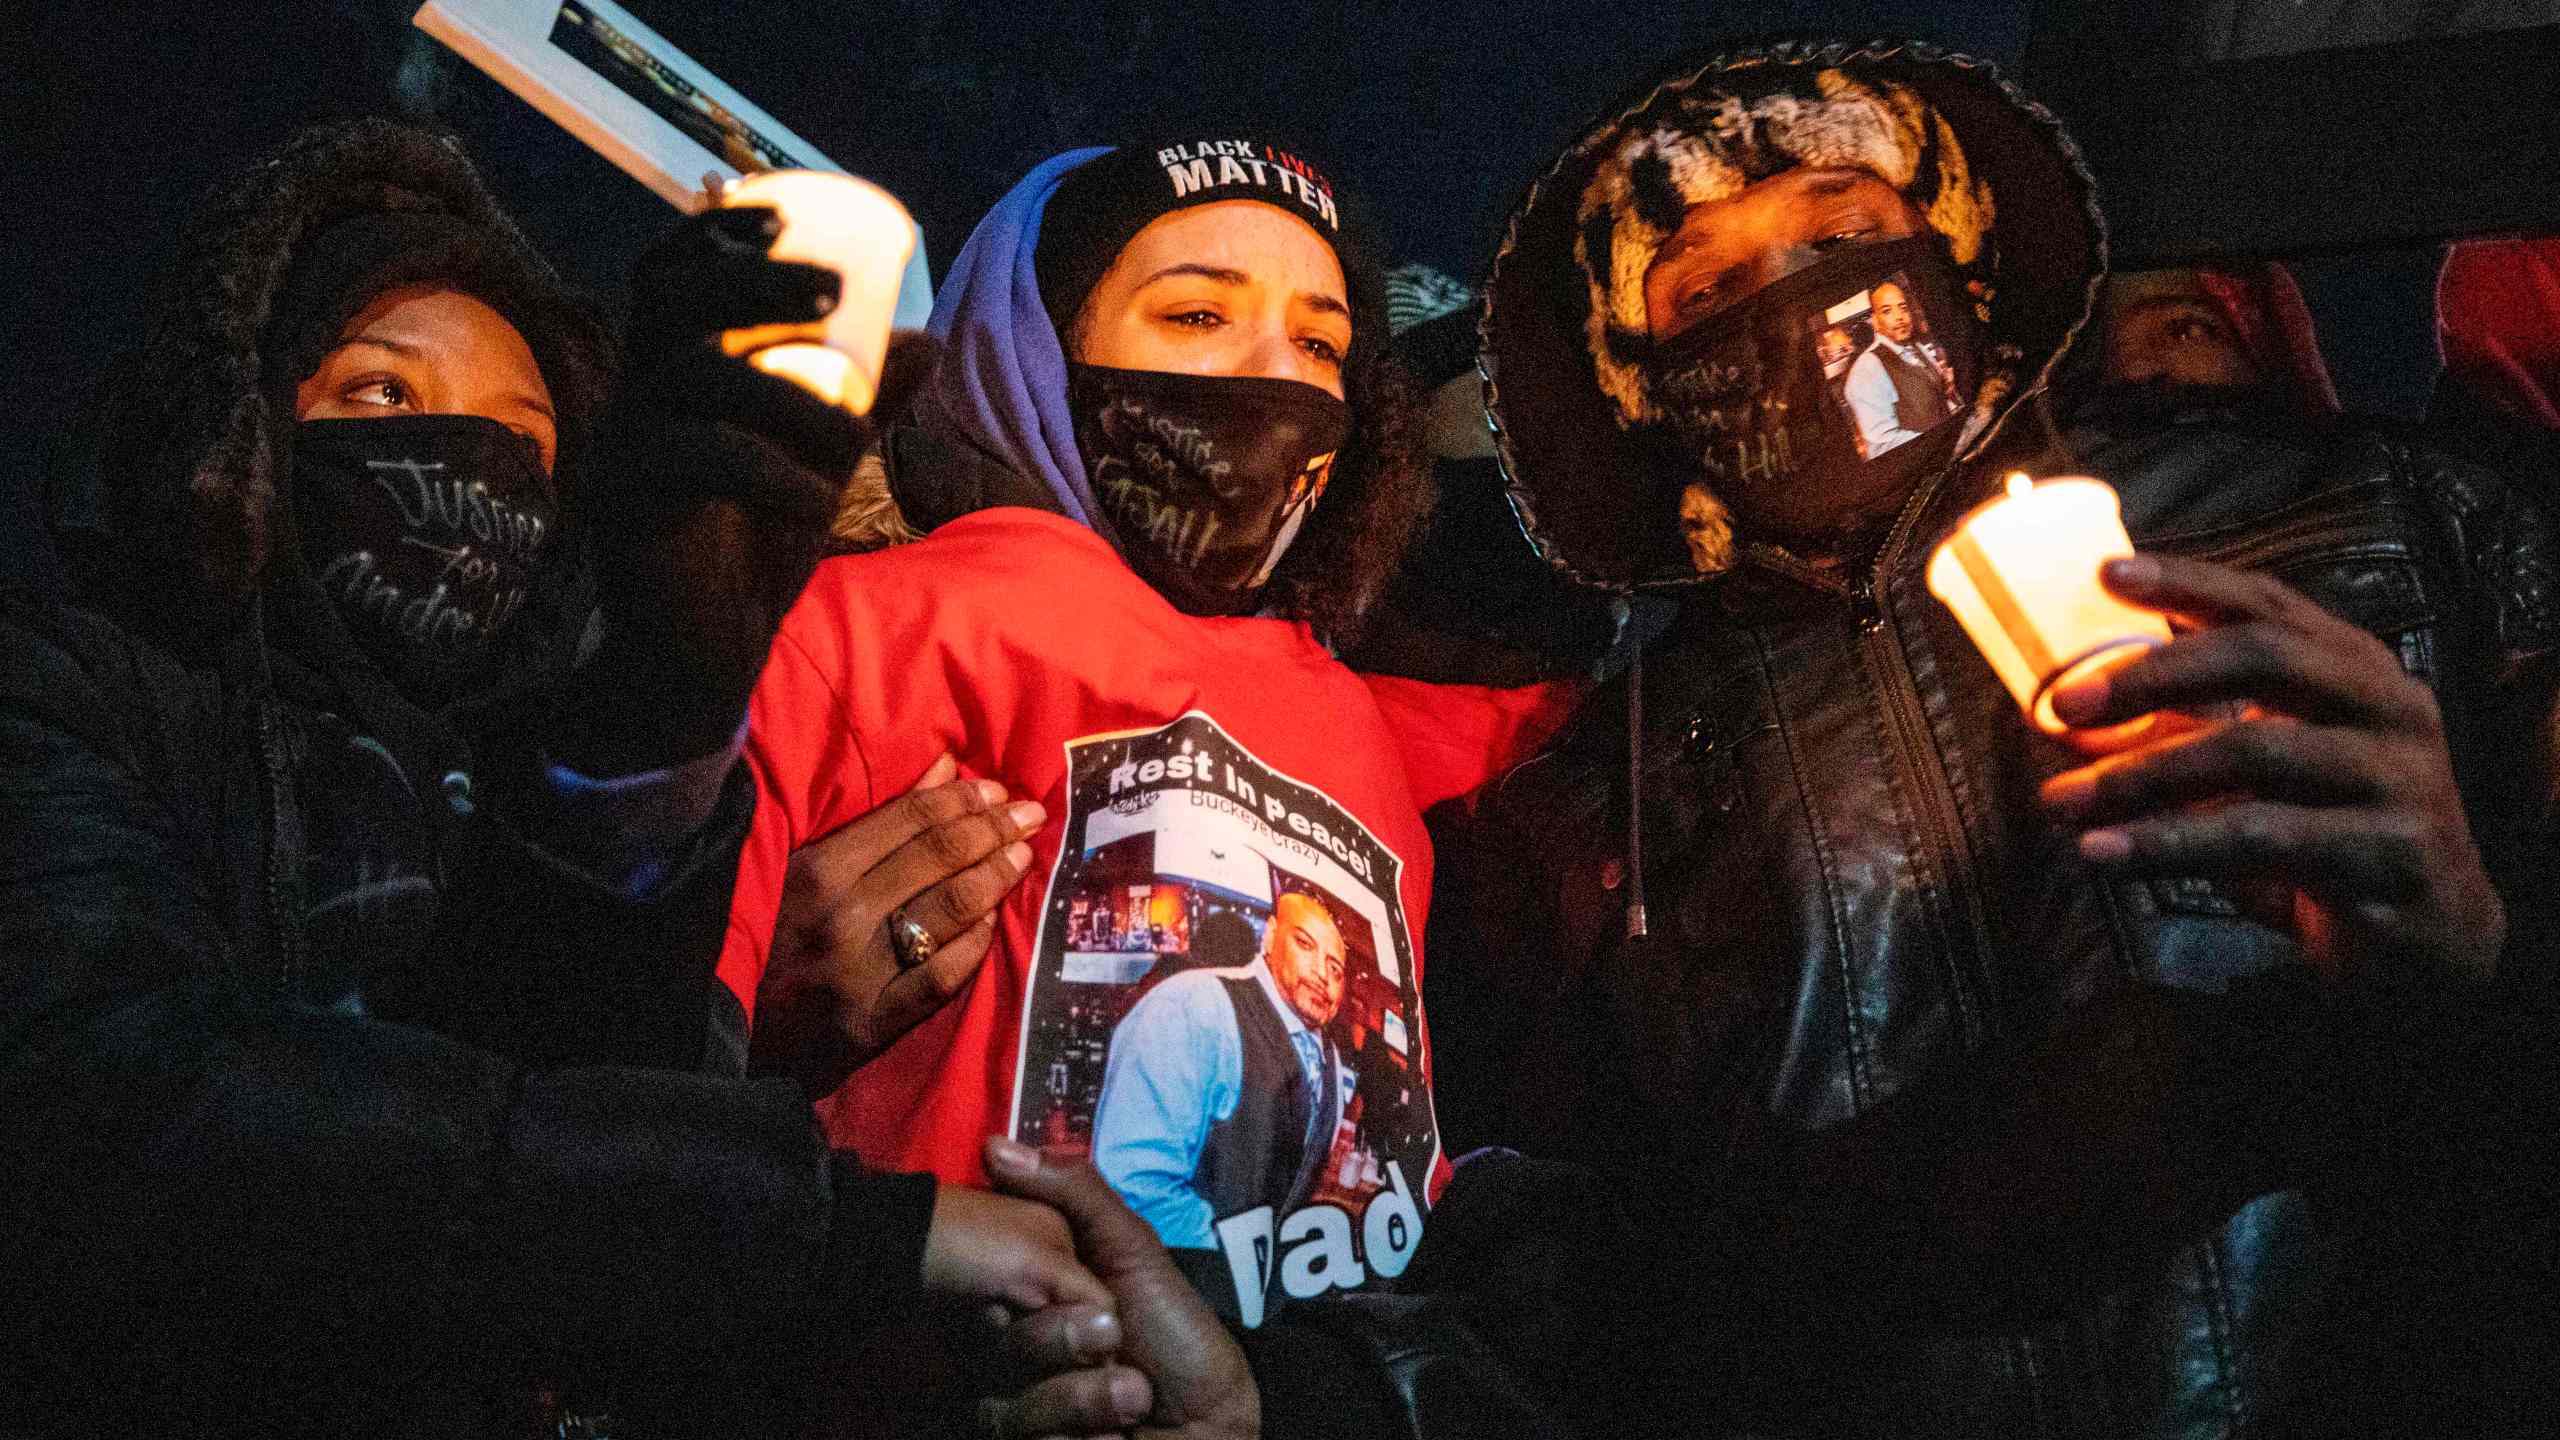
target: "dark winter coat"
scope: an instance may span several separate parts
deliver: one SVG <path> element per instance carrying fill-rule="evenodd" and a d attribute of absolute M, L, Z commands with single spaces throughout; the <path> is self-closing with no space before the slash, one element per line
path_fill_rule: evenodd
<path fill-rule="evenodd" d="M 502 752 L 452 745 L 412 784 L 378 743 L 243 676 L 187 670 L 88 613 L 12 601 L 0 621 L 0 955 L 8 956 L 0 1072 L 0 1231 L 7 1233 L 6 1424 L 38 1433 L 475 1433 L 545 1386 L 564 1388 L 575 1407 L 647 1415 L 745 1361 L 732 1347 L 912 1292 L 931 1190 L 831 1165 L 795 1088 L 694 1074 L 716 1058 L 711 972 L 749 799 L 733 776 L 717 815 L 650 899 L 635 901 L 530 836 L 508 817 L 538 794 Z M 375 877 L 319 912 L 307 903 L 312 826 L 332 811 L 331 832 Z"/>
<path fill-rule="evenodd" d="M 795 1086 L 743 1080 L 736 1004 L 711 977 L 752 792 L 733 772 L 710 821 L 665 853 L 654 884 L 628 885 L 611 843 L 562 818 L 537 739 L 586 617 L 572 586 L 553 587 L 491 692 L 442 715 L 409 705 L 368 666 L 273 525 L 290 512 L 289 422 L 255 352 L 268 295 L 297 236 L 396 187 L 405 204 L 440 205 L 520 245 L 456 152 L 417 131 L 366 123 L 314 133 L 216 201 L 181 264 L 196 282 L 146 346 L 143 387 L 100 452 L 134 466 L 104 477 L 109 543 L 84 553 L 115 617 L 17 595 L 0 600 L 0 1235 L 0 1430 L 18 1433 L 507 1434 L 562 1410 L 623 1416 L 621 1435 L 725 1430 L 745 1375 L 788 1365 L 796 1343 L 914 1291 L 932 1198 L 929 1182 L 864 1176 L 826 1151 Z M 563 410 L 563 475 L 591 392 L 554 367 L 574 334 L 535 339 Z"/>
<path fill-rule="evenodd" d="M 1692 601 L 1647 653 L 1641 765 L 1650 943 L 1622 941 L 1627 855 L 1625 682 L 1598 694 L 1568 741 L 1503 784 L 1442 883 L 1471 888 L 1485 965 L 1434 993 L 1453 1134 L 1589 1164 L 1650 1206 L 1693 1212 L 1729 1202 L 1765 1216 L 1807 1269 L 1762 1271 L 1768 1285 L 1949 1287 L 1937 1294 L 1892 1292 L 1908 1338 L 1878 1337 L 1756 1421 L 1847 1434 L 2223 1436 L 2302 1401 L 2320 1317 L 2360 1282 L 2338 1249 L 2348 1158 L 2389 1142 L 2327 1128 L 2432 1063 L 2415 1035 L 2358 1077 L 2351 1054 L 2266 1049 L 2279 1018 L 2318 1007 L 2311 993 L 2283 999 L 2299 950 L 2246 896 L 2203 881 L 2100 883 L 2036 806 L 2035 786 L 2077 761 L 2035 734 L 1920 579 L 1924 548 L 1889 560 L 1870 599 L 1745 572 Z M 2523 996 L 2548 983 L 2552 648 L 2560 639 L 2560 571 L 2547 524 L 2487 477 L 2364 434 L 2313 444 L 2201 427 L 2089 453 L 2090 469 L 2125 486 L 2139 546 L 2264 568 L 2382 636 L 2439 695 L 2473 824 L 2511 911 L 2508 980 Z M 2479 999 L 2480 1023 L 2429 1016 L 2437 1041 L 2468 1051 L 2476 1095 L 2533 1085 L 2528 1000 Z M 1829 1174 L 1849 1173 L 1908 1212 L 1912 1233 L 1820 1207 Z M 1932 1174 L 1891 1174 L 1899 1138 L 1867 1117 L 1917 1107 L 1939 1134 L 1900 1153 Z M 2072 1114 L 2018 1120 L 2013 1111 L 2080 1104 L 2156 1105 L 2156 1129 Z M 2186 1052 L 2123 1073 L 2092 1031 Z M 2110 1020 L 2159 991 L 2178 1008 L 2126 1034 Z M 2212 489 L 2181 525 L 2145 500 Z M 2177 1186 L 2131 1207 L 2116 1185 Z M 1880 1256 L 1856 1250 L 1906 1244 L 1939 1253 Z M 1790 1208 L 1761 1198 L 1800 1192 L 1817 1204 Z M 1943 497 L 1938 524 L 1970 497 Z M 1838 1142 L 1809 1157 L 1807 1134 Z M 1930 1222 L 1962 1233 L 1923 1241 Z"/>
<path fill-rule="evenodd" d="M 2000 201 L 1990 334 L 2011 340 L 2017 394 L 1990 398 L 1958 461 L 1925 478 L 1874 563 L 1832 576 L 1740 535 L 1731 572 L 1678 590 L 1668 629 L 1645 650 L 1633 742 L 1627 678 L 1596 694 L 1567 740 L 1502 784 L 1441 877 L 1476 894 L 1437 913 L 1476 916 L 1472 940 L 1434 935 L 1440 1066 L 1458 1140 L 1499 1140 L 1594 1167 L 1637 1208 L 1669 1258 L 1719 1205 L 1763 1219 L 1769 1254 L 1748 1265 L 1772 1310 L 1850 1304 L 1890 1322 L 1840 1334 L 1818 1355 L 1770 1356 L 1702 1325 L 1698 1366 L 1723 1369 L 1742 1431 L 1999 1437 L 2247 1434 L 2303 1399 L 2338 1277 L 2374 1260 L 2341 1253 L 2340 1202 L 2310 1182 L 2337 1169 L 2340 1101 L 2306 1099 L 2347 1070 L 2255 1046 L 2258 1023 L 2317 1010 L 2281 1001 L 2303 968 L 2289 932 L 2214 884 L 2100 881 L 2037 805 L 2036 786 L 2077 761 L 2033 730 L 1922 577 L 1933 543 L 1999 483 L 2001 452 L 2044 473 L 2084 469 L 2122 488 L 2137 546 L 2266 570 L 2382 637 L 2439 697 L 2473 825 L 2516 919 L 2509 970 L 2531 986 L 2553 845 L 2552 657 L 2560 642 L 2560 559 L 2547 521 L 2492 478 L 2366 430 L 2200 424 L 2038 455 L 2013 434 L 2086 310 L 2043 266 L 2103 264 L 2082 172 L 2048 115 L 2028 108 L 2005 139 L 1965 132 Z M 1577 188 L 1572 153 L 1541 185 L 1569 198 L 1559 212 L 1533 192 L 1491 286 L 1497 420 L 1524 519 L 1552 562 L 1585 578 L 1613 579 L 1604 501 L 1624 504 L 1627 458 L 1603 428 L 1560 433 L 1575 394 L 1596 394 L 1580 330 L 1503 307 L 1544 304 Z M 1975 66 L 1869 51 L 1951 115 L 1986 126 L 2002 101 Z M 2481 1033 L 2480 1077 L 2517 1074 L 2510 1024 Z M 2034 162 L 2081 179 L 2079 206 L 2017 181 Z M 1854 1177 L 1906 1208 L 1862 1218 L 1831 1177 Z M 1751 67 L 1837 64 L 1847 51 L 1743 56 Z M 1623 939 L 1638 863 L 1652 935 Z M 1630 852 L 1630 780 L 1641 781 L 1641 861 Z"/>

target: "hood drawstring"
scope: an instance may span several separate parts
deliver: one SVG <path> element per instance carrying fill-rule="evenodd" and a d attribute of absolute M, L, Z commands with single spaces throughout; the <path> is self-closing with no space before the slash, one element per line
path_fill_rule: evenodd
<path fill-rule="evenodd" d="M 1638 647 L 1631 658 L 1628 673 L 1627 700 L 1628 777 L 1627 900 L 1624 936 L 1631 941 L 1648 936 L 1642 848 L 1643 814 L 1642 738 L 1644 733 L 1642 687 L 1642 649 Z"/>

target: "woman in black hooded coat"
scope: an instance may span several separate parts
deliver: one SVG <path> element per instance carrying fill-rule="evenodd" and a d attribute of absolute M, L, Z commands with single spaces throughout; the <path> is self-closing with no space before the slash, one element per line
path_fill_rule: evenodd
<path fill-rule="evenodd" d="M 631 395 L 603 422 L 610 334 L 528 246 L 449 139 L 369 120 L 309 131 L 220 191 L 186 234 L 154 327 L 97 412 L 93 502 L 66 512 L 65 546 L 88 608 L 0 594 L 0 1235 L 0 1432 L 501 1434 L 606 1411 L 678 1433 L 731 1429 L 801 1348 L 933 1288 L 1033 1304 L 1100 1293 L 1066 1255 L 1064 1226 L 1026 1202 L 938 1195 L 930 1177 L 872 1175 L 823 1147 L 797 1084 L 744 1080 L 740 1017 L 711 975 L 751 795 L 733 762 L 746 689 L 772 624 L 804 579 L 865 427 L 717 354 L 714 330 L 823 312 L 833 277 L 767 260 L 771 215 L 747 210 L 686 223 L 643 264 Z M 496 408 L 443 404 L 378 317 L 419 296 L 469 318 L 524 378 Z M 441 371 L 486 390 L 507 365 Z"/>

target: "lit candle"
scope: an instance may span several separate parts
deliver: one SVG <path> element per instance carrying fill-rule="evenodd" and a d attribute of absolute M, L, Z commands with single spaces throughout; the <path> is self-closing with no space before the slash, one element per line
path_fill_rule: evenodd
<path fill-rule="evenodd" d="M 846 174 L 801 170 L 751 172 L 723 187 L 719 204 L 772 206 L 780 212 L 782 228 L 769 253 L 776 259 L 808 263 L 835 271 L 842 284 L 838 305 L 818 323 L 748 327 L 726 332 L 721 339 L 726 353 L 745 356 L 757 369 L 791 379 L 822 399 L 858 414 L 867 414 L 874 402 L 900 282 L 915 242 L 914 222 L 896 199 L 875 185 Z"/>
<path fill-rule="evenodd" d="M 2061 477 L 2034 484 L 2020 472 L 2007 477 L 2007 494 L 1972 510 L 1934 553 L 1926 576 L 1931 590 L 1955 614 L 2034 724 L 2057 736 L 2070 729 L 2054 713 L 2050 696 L 2065 683 L 2109 672 L 2171 638 L 2162 615 L 2126 604 L 2102 588 L 2098 573 L 2104 560 L 2133 554 L 2113 488 L 2091 477 Z M 2105 741 L 2119 743 L 2153 721 L 2149 715 L 2105 732 Z"/>

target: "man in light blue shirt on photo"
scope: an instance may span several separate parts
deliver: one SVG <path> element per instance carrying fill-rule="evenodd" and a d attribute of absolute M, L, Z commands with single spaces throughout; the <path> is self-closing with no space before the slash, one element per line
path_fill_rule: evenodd
<path fill-rule="evenodd" d="M 1937 364 L 1915 340 L 1916 324 L 1913 309 L 1903 286 L 1889 280 L 1874 287 L 1869 296 L 1876 341 L 1851 365 L 1844 393 L 1865 444 L 1866 457 L 1872 460 L 1916 438 L 1952 413 L 1948 381 Z"/>
<path fill-rule="evenodd" d="M 1170 1248 L 1215 1249 L 1217 1220 L 1264 1204 L 1275 1207 L 1275 1222 L 1306 1201 L 1340 1123 L 1353 1081 L 1327 1028 L 1338 1013 L 1348 976 L 1341 928 L 1322 901 L 1301 891 L 1278 897 L 1258 957 L 1245 966 L 1189 971 L 1163 981 L 1138 1002 L 1115 1030 L 1094 1122 L 1093 1160 L 1102 1174 Z"/>

